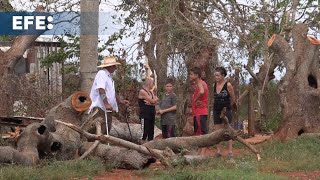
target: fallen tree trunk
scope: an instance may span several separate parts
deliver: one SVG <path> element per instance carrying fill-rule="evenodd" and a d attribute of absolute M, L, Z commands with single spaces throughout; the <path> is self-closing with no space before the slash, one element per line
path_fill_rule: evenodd
<path fill-rule="evenodd" d="M 40 146 L 45 143 L 48 139 L 49 137 L 49 133 L 48 129 L 45 125 L 38 123 L 34 123 L 25 128 L 21 134 L 17 142 L 17 149 L 15 149 L 9 146 L 4 146 L 0 147 L 0 162 L 3 163 L 13 163 L 22 165 L 27 166 L 32 166 L 38 164 L 40 159 L 39 156 L 38 146 Z"/>
<path fill-rule="evenodd" d="M 113 120 L 112 129 L 111 127 L 110 135 L 121 139 L 136 143 L 137 145 L 139 142 L 139 140 L 141 140 L 143 132 L 141 128 L 141 124 L 129 123 L 129 128 L 127 123 L 121 123 L 121 122 L 117 120 Z M 162 133 L 160 129 L 155 126 L 154 129 L 154 137 L 157 137 L 161 135 Z"/>
<path fill-rule="evenodd" d="M 64 122 L 70 123 L 74 124 L 78 126 L 81 126 L 83 122 L 82 117 L 82 112 L 83 112 L 89 108 L 91 103 L 91 100 L 88 94 L 80 91 L 81 92 L 78 92 L 74 93 L 61 103 L 51 109 L 45 118 L 43 122 L 43 123 L 47 125 L 51 132 L 57 131 L 56 130 L 56 126 L 58 125 L 54 120 L 58 119 Z"/>
<path fill-rule="evenodd" d="M 155 149 L 164 150 L 167 146 L 171 149 L 176 152 L 181 150 L 184 149 L 193 149 L 197 148 L 208 147 L 219 143 L 223 141 L 227 141 L 236 137 L 235 131 L 230 127 L 231 128 L 221 129 L 213 132 L 209 134 L 199 136 L 181 137 L 176 137 L 164 139 L 159 139 L 147 142 L 148 143 L 143 144 L 143 147 L 144 146 Z"/>
<path fill-rule="evenodd" d="M 148 167 L 155 160 L 151 156 L 147 156 L 140 153 L 134 150 L 129 149 L 115 146 L 111 146 L 103 144 L 99 144 L 92 152 L 93 153 L 87 157 L 91 158 L 95 158 L 98 157 L 104 161 L 104 163 L 116 168 L 133 169 L 142 169 Z M 93 142 L 85 142 L 81 147 L 79 151 L 80 155 L 81 155 L 91 147 L 92 147 Z"/>
<path fill-rule="evenodd" d="M 58 160 L 68 160 L 73 159 L 77 156 L 77 152 L 80 147 L 82 143 L 80 134 L 77 132 L 65 127 L 64 125 L 55 122 L 54 120 L 58 119 L 64 122 L 71 123 L 75 124 L 79 126 L 82 124 L 82 112 L 88 109 L 91 103 L 90 98 L 87 93 L 81 92 L 77 92 L 68 97 L 67 99 L 50 110 L 48 114 L 42 123 L 46 125 L 49 129 L 51 136 L 50 140 L 46 145 L 47 147 L 43 146 L 44 155 L 53 156 Z M 53 153 L 51 150 L 51 146 L 55 146 Z"/>
<path fill-rule="evenodd" d="M 171 166 L 171 163 L 175 161 L 179 157 L 170 150 L 173 149 L 178 152 L 187 148 L 193 148 L 206 147 L 214 145 L 222 141 L 226 141 L 232 139 L 238 139 L 234 130 L 228 125 L 226 129 L 222 129 L 206 135 L 190 137 L 171 138 L 158 140 L 154 140 L 144 144 L 145 145 L 138 145 L 121 139 L 106 135 L 100 136 L 92 134 L 82 130 L 78 127 L 72 124 L 59 121 L 56 121 L 67 126 L 78 132 L 84 136 L 89 140 L 98 140 L 103 143 L 110 143 L 131 149 L 135 150 L 143 154 L 147 155 L 152 156 L 158 159 L 166 166 Z M 260 156 L 254 148 L 243 141 L 239 141 L 247 145 L 251 150 L 257 154 L 258 160 L 260 160 Z"/>

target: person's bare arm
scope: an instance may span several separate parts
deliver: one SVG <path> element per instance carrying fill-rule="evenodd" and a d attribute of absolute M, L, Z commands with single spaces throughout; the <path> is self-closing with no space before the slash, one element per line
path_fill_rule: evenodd
<path fill-rule="evenodd" d="M 156 104 L 158 102 L 158 98 L 156 97 L 153 99 L 149 96 L 147 92 L 143 90 L 140 90 L 139 92 L 139 96 L 137 96 L 141 99 L 143 99 L 148 102 L 152 104 Z"/>
<path fill-rule="evenodd" d="M 161 110 L 161 109 L 157 112 L 160 114 L 167 113 L 168 112 L 175 111 L 177 109 L 176 106 L 177 105 L 173 106 L 169 108 Z"/>
<path fill-rule="evenodd" d="M 230 95 L 231 101 L 231 106 L 235 104 L 235 95 L 233 87 L 229 81 L 227 84 L 227 88 Z"/>
<path fill-rule="evenodd" d="M 204 86 L 202 82 L 202 81 L 198 82 L 197 84 L 199 91 L 199 92 L 196 97 L 194 101 L 197 102 L 199 99 L 204 93 Z"/>
<path fill-rule="evenodd" d="M 116 101 L 121 104 L 123 104 L 127 106 L 131 103 L 129 101 L 125 99 L 121 99 L 119 95 L 117 93 L 116 95 Z"/>
<path fill-rule="evenodd" d="M 100 97 L 102 100 L 106 109 L 107 110 L 113 111 L 112 110 L 114 109 L 112 107 L 108 102 L 106 95 L 105 90 L 101 88 L 97 89 L 99 90 L 99 93 Z"/>

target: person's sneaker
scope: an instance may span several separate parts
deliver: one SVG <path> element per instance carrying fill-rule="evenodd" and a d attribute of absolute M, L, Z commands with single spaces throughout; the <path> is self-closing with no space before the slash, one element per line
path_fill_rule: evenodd
<path fill-rule="evenodd" d="M 217 158 L 219 158 L 223 155 L 220 153 L 215 153 L 214 157 Z"/>

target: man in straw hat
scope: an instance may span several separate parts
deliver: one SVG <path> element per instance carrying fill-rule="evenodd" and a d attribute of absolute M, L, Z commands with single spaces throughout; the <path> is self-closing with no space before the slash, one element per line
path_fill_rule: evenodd
<path fill-rule="evenodd" d="M 102 124 L 102 134 L 108 134 L 110 131 L 112 123 L 112 119 L 111 112 L 118 112 L 118 103 L 122 104 L 129 105 L 129 101 L 120 99 L 118 95 L 116 94 L 115 89 L 114 82 L 112 78 L 112 73 L 117 69 L 117 65 L 120 65 L 120 63 L 116 61 L 116 57 L 110 56 L 112 57 L 105 57 L 102 64 L 97 68 L 101 68 L 96 75 L 92 86 L 90 94 L 90 98 L 92 99 L 92 103 L 89 111 L 94 112 L 98 108 L 98 113 L 94 117 L 104 117 L 105 120 Z M 108 126 L 108 131 L 106 130 Z"/>

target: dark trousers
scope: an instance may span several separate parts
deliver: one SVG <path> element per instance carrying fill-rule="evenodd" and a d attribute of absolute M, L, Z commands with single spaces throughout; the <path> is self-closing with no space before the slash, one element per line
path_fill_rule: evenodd
<path fill-rule="evenodd" d="M 142 140 L 146 140 L 150 141 L 154 139 L 154 130 L 155 120 L 155 116 L 149 116 L 151 117 L 140 118 L 141 124 L 143 127 L 143 133 Z"/>
<path fill-rule="evenodd" d="M 222 118 L 220 118 L 220 115 L 222 110 L 218 111 L 219 110 L 215 110 L 213 111 L 214 125 L 221 124 L 223 124 L 224 123 Z M 232 122 L 232 114 L 231 110 L 226 110 L 226 116 L 229 122 L 230 125 Z"/>
<path fill-rule="evenodd" d="M 196 115 L 198 116 L 194 116 L 194 134 L 196 135 L 200 135 L 207 134 L 207 115 Z"/>
<path fill-rule="evenodd" d="M 105 111 L 104 112 L 101 108 L 97 107 L 94 107 L 96 108 L 93 108 L 92 112 L 93 112 L 97 109 L 98 109 L 98 113 L 93 116 L 93 119 L 97 118 L 98 117 L 104 118 L 103 119 L 101 123 L 101 133 L 103 134 L 107 134 L 106 126 Z M 110 133 L 111 128 L 112 126 L 112 117 L 111 113 L 107 113 L 108 127 L 108 132 Z"/>
<path fill-rule="evenodd" d="M 175 137 L 175 125 L 162 125 L 162 137 L 165 138 Z"/>

